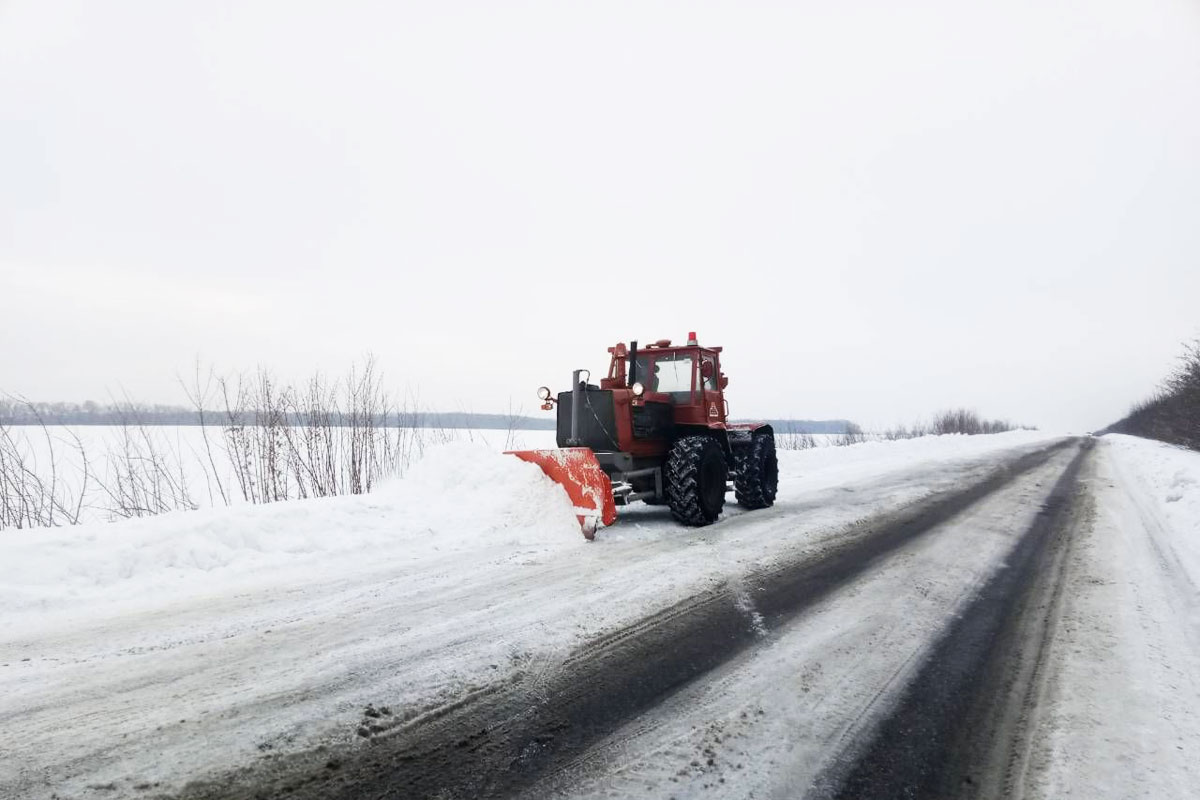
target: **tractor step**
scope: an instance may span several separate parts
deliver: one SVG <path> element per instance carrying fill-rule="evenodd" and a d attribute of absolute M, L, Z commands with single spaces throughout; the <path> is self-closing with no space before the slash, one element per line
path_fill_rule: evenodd
<path fill-rule="evenodd" d="M 614 484 L 612 489 L 614 500 L 617 505 L 629 505 L 635 501 L 644 500 L 652 500 L 659 496 L 656 492 L 652 491 L 638 492 L 634 491 L 633 486 L 626 482 L 619 482 Z"/>

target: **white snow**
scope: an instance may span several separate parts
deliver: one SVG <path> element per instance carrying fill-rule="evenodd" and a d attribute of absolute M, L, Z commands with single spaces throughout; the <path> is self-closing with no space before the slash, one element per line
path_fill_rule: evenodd
<path fill-rule="evenodd" d="M 93 614 L 102 606 L 127 604 L 132 607 L 200 594 L 219 596 L 241 589 L 304 580 L 306 574 L 351 574 L 386 560 L 412 563 L 487 544 L 549 551 L 583 546 L 573 509 L 562 491 L 535 466 L 500 453 L 484 444 L 458 442 L 432 448 L 405 478 L 387 482 L 368 495 L 170 513 L 156 517 L 47 529 L 11 531 L 0 537 L 0 628 L 13 629 L 21 619 L 32 617 L 40 628 L 46 626 L 48 613 L 66 610 Z M 945 436 L 779 452 L 781 470 L 780 502 L 796 494 L 842 485 L 930 461 L 973 455 L 1051 438 L 1037 432 L 1016 432 L 992 437 Z M 639 521 L 647 509 L 634 507 L 622 513 Z M 628 526 L 617 525 L 607 538 L 625 538 Z"/>
<path fill-rule="evenodd" d="M 5 533 L 0 540 L 0 724 L 10 756 L 0 761 L 0 796 L 45 797 L 112 783 L 118 797 L 142 781 L 160 782 L 162 789 L 273 753 L 353 738 L 360 710 L 367 701 L 415 711 L 521 670 L 548 669 L 578 644 L 799 549 L 825 546 L 848 523 L 978 478 L 992 468 L 998 454 L 1031 449 L 1057 437 L 1032 431 L 993 436 L 951 436 L 782 453 L 780 495 L 773 509 L 744 513 L 731 501 L 721 522 L 704 529 L 681 529 L 663 507 L 632 506 L 591 544 L 584 541 L 566 495 L 533 465 L 483 447 L 456 445 L 431 452 L 408 476 L 371 495 L 181 513 L 137 521 Z M 747 602 L 748 625 L 756 614 Z"/>
<path fill-rule="evenodd" d="M 578 764 L 533 786 L 524 798 L 596 798 L 613 797 L 745 799 L 806 797 L 815 776 L 841 755 L 839 746 L 868 730 L 891 696 L 911 679 L 944 623 L 968 603 L 1035 518 L 1072 451 L 1062 451 L 1025 481 L 1008 486 L 904 547 L 770 634 L 759 648 L 751 649 L 689 685 L 591 747 Z"/>
<path fill-rule="evenodd" d="M 480 545 L 547 551 L 580 546 L 576 517 L 563 492 L 537 467 L 478 444 L 458 443 L 435 448 L 404 478 L 384 484 L 368 495 L 172 513 L 157 517 L 59 528 L 10 531 L 0 537 L 0 629 L 44 628 L 59 615 L 85 616 L 116 605 L 137 609 L 169 599 L 228 595 L 236 591 L 361 571 L 383 562 L 418 562 Z"/>
<path fill-rule="evenodd" d="M 1142 512 L 1155 522 L 1166 538 L 1166 544 L 1194 586 L 1200 586 L 1200 454 L 1174 446 L 1129 436 L 1115 435 L 1106 437 L 1110 461 L 1115 464 L 1122 487 L 1136 499 Z"/>
<path fill-rule="evenodd" d="M 775 632 L 764 643 L 692 683 L 593 746 L 570 767 L 532 787 L 525 797 L 597 798 L 604 797 L 742 798 L 807 796 L 814 779 L 908 682 L 932 638 L 1002 561 L 1016 535 L 1028 528 L 1072 453 L 1064 452 L 1024 481 L 1009 486 L 911 544 Z M 1177 798 L 1197 796 L 1200 785 L 1200 469 L 1200 454 L 1130 436 L 1102 438 L 1084 479 L 1090 485 L 1095 513 L 1077 530 L 1068 555 L 1063 615 L 1054 627 L 1041 701 L 1027 712 L 1032 727 L 1027 772 L 1009 774 L 1010 785 L 985 790 L 1031 798 Z M 830 464 L 830 470 L 809 477 L 817 483 L 847 464 Z M 853 448 L 856 459 L 873 450 Z"/>
<path fill-rule="evenodd" d="M 1054 798 L 1195 797 L 1200 790 L 1200 454 L 1134 437 L 1111 435 L 1102 438 L 1093 485 L 1096 499 L 1096 522 L 1083 541 L 1073 544 L 1068 570 L 1065 613 L 1053 646 L 1053 675 L 1048 700 L 1042 714 L 1034 775 L 1035 796 Z"/>
<path fill-rule="evenodd" d="M 7 431 L 26 460 L 25 466 L 48 484 L 52 479 L 51 466 L 62 497 L 73 511 L 79 499 L 82 522 L 105 522 L 123 518 L 105 487 L 116 490 L 119 472 L 126 468 L 127 439 L 131 440 L 129 455 L 147 488 L 155 484 L 155 471 L 148 464 L 157 461 L 170 477 L 156 476 L 163 486 L 161 501 L 166 507 L 198 508 L 247 505 L 239 488 L 234 462 L 236 455 L 230 451 L 219 426 L 129 426 L 79 425 L 42 428 L 31 426 L 12 426 Z M 388 433 L 398 453 L 391 459 L 391 467 L 402 472 L 409 463 L 417 463 L 426 453 L 448 444 L 474 444 L 497 450 L 555 448 L 554 430 L 518 430 L 417 428 Z M 295 497 L 295 481 L 290 482 L 287 490 Z M 89 475 L 85 477 L 83 464 L 86 459 Z"/>

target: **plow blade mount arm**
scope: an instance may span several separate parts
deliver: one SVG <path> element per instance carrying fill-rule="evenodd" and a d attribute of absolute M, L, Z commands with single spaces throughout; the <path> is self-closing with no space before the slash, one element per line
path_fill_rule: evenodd
<path fill-rule="evenodd" d="M 616 509 L 610 479 L 600 466 L 591 448 L 572 448 L 541 450 L 509 451 L 509 454 L 538 465 L 548 477 L 564 487 L 572 503 L 585 537 L 591 541 L 599 524 L 610 525 L 616 521 Z"/>

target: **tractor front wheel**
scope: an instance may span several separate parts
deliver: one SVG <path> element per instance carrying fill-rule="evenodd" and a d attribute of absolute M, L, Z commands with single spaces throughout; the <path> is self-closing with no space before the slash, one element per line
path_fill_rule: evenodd
<path fill-rule="evenodd" d="M 751 443 L 739 456 L 734 484 L 736 498 L 740 506 L 749 509 L 760 509 L 772 506 L 776 497 L 778 482 L 778 466 L 773 435 L 761 433 L 754 435 Z"/>
<path fill-rule="evenodd" d="M 703 435 L 684 436 L 674 443 L 666 461 L 666 496 L 673 516 L 685 525 L 702 526 L 715 522 L 723 510 L 725 499 L 727 468 L 721 445 L 712 437 Z"/>

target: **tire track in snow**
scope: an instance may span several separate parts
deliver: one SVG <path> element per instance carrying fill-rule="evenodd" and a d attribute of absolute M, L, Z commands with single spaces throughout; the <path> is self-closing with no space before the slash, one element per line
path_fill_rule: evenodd
<path fill-rule="evenodd" d="M 595 742 L 672 692 L 760 641 L 759 630 L 797 614 L 872 568 L 894 551 L 1045 462 L 1072 441 L 1066 440 L 1002 463 L 979 482 L 857 523 L 823 549 L 719 585 L 577 649 L 558 666 L 540 664 L 534 675 L 507 686 L 495 686 L 385 732 L 362 746 L 296 754 L 230 774 L 220 781 L 192 784 L 180 794 L 185 798 L 249 798 L 287 794 L 293 797 L 502 797 L 518 792 L 547 770 L 572 760 Z"/>
<path fill-rule="evenodd" d="M 521 798 L 559 798 L 668 797 L 797 798 L 812 788 L 812 781 L 852 743 L 864 739 L 891 710 L 948 624 L 965 609 L 1031 525 L 1075 453 L 1066 451 L 903 547 L 858 579 L 842 585 L 818 603 L 772 628 L 762 646 L 753 647 L 672 694 L 521 793 Z"/>
<path fill-rule="evenodd" d="M 867 797 L 950 797 L 967 798 L 1018 797 L 1022 794 L 1039 699 L 1045 688 L 1049 649 L 1062 603 L 1063 574 L 1075 526 L 1089 524 L 1090 497 L 1078 478 L 1094 442 L 1088 441 L 1058 480 L 1039 517 L 967 609 L 950 624 L 893 710 L 863 741 L 851 743 L 836 764 L 817 780 L 809 797 L 847 799 Z"/>
<path fill-rule="evenodd" d="M 1192 622 L 1183 626 L 1184 634 L 1200 651 L 1200 590 L 1188 569 L 1180 559 L 1162 518 L 1147 503 L 1144 495 L 1138 492 L 1128 492 L 1128 501 L 1139 517 L 1142 531 L 1155 558 L 1163 583 L 1171 588 L 1170 597 L 1176 613 L 1174 618 Z M 1142 485 L 1136 476 L 1129 475 L 1117 459 L 1111 459 L 1111 467 L 1125 486 Z"/>

